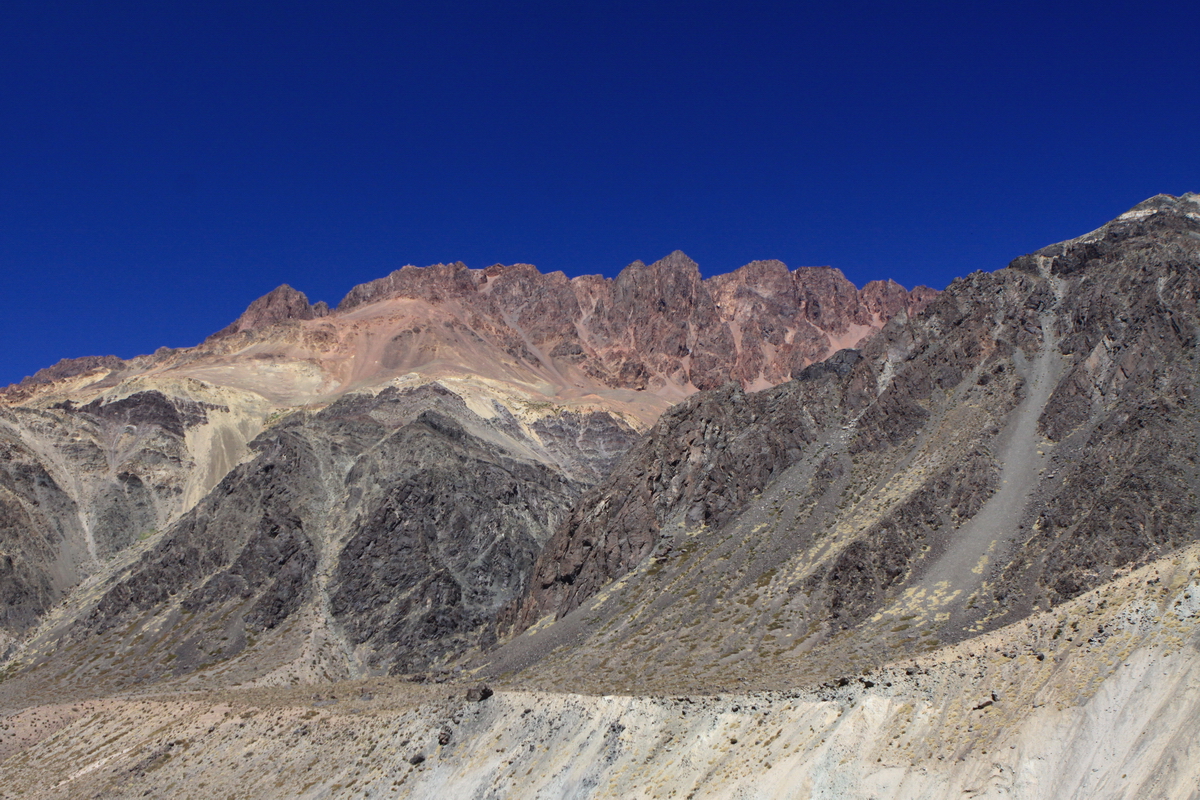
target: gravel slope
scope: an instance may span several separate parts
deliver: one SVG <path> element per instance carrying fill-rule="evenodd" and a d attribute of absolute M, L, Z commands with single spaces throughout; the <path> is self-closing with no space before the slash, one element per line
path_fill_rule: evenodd
<path fill-rule="evenodd" d="M 1193 546 L 1041 615 L 924 657 L 804 690 L 743 695 L 640 697 L 539 693 L 504 687 L 481 703 L 468 699 L 467 684 L 417 685 L 382 679 L 315 688 L 118 698 L 23 709 L 6 717 L 0 730 L 0 797 L 469 797 L 992 798 L 1190 798 L 1200 783 L 1200 547 Z"/>

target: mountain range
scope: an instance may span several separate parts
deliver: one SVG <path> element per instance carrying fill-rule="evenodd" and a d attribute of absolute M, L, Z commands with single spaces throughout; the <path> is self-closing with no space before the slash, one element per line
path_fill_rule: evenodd
<path fill-rule="evenodd" d="M 758 262 L 707 280 L 683 253 L 626 267 L 615 279 L 544 274 L 529 265 L 407 267 L 353 290 L 333 309 L 283 285 L 198 346 L 137 357 L 65 359 L 0 394 L 0 710 L 1 796 L 263 795 L 270 796 L 1192 797 L 1200 777 L 1200 552 L 1196 334 L 1200 331 L 1200 195 L 1154 196 L 1096 231 L 959 279 L 942 292 L 877 281 L 857 290 L 837 270 Z"/>

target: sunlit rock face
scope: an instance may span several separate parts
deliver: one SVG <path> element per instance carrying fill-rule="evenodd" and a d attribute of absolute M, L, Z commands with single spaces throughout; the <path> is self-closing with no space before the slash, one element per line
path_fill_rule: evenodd
<path fill-rule="evenodd" d="M 515 637 L 492 657 L 498 671 L 532 659 L 542 685 L 566 688 L 580 674 L 598 691 L 616 691 L 635 676 L 649 687 L 666 687 L 684 671 L 691 686 L 737 686 L 763 674 L 798 682 L 823 679 L 963 640 L 1059 604 L 1197 540 L 1198 420 L 1191 408 L 1197 389 L 1196 341 L 1200 328 L 1200 201 L 1192 196 L 1154 198 L 1093 233 L 1017 259 L 1008 268 L 958 279 L 919 314 L 894 318 L 879 334 L 765 391 L 747 394 L 735 385 L 695 395 L 669 410 L 599 485 L 585 494 L 544 547 L 525 594 L 498 617 L 501 635 Z"/>
<path fill-rule="evenodd" d="M 857 290 L 833 270 L 759 262 L 708 280 L 680 252 L 609 278 L 543 275 L 528 266 L 406 268 L 355 289 L 332 311 L 283 286 L 201 345 L 125 361 L 97 357 L 61 363 L 6 391 L 0 421 L 0 618 L 6 655 L 0 682 L 0 752 L 7 789 L 35 797 L 188 795 L 644 797 L 1192 797 L 1199 778 L 1200 586 L 1196 396 L 1200 284 L 1200 197 L 1157 196 L 1091 233 L 958 280 L 941 294 L 879 282 Z"/>
<path fill-rule="evenodd" d="M 254 301 L 238 319 L 194 348 L 165 350 L 126 361 L 109 356 L 65 360 L 4 391 L 0 435 L 6 443 L 12 494 L 3 498 L 8 544 L 0 581 L 11 600 L 0 617 L 0 640 L 13 643 L 74 586 L 174 525 L 237 467 L 261 457 L 263 442 L 251 443 L 286 421 L 298 431 L 338 399 L 436 384 L 467 407 L 454 413 L 502 431 L 518 456 L 544 466 L 574 487 L 516 539 L 528 538 L 522 563 L 535 555 L 547 533 L 540 528 L 563 513 L 579 489 L 601 479 L 641 432 L 672 404 L 702 388 L 734 380 L 753 387 L 786 380 L 793 367 L 824 357 L 838 344 L 871 334 L 892 314 L 918 310 L 934 293 L 921 288 L 909 293 L 892 284 L 871 284 L 860 293 L 833 269 L 813 268 L 791 272 L 775 261 L 704 281 L 696 264 L 679 252 L 650 266 L 634 263 L 613 280 L 592 276 L 569 280 L 560 273 L 545 275 L 528 265 L 471 270 L 461 264 L 409 267 L 353 289 L 334 311 L 285 285 Z M 751 318 L 758 333 L 740 330 Z"/>

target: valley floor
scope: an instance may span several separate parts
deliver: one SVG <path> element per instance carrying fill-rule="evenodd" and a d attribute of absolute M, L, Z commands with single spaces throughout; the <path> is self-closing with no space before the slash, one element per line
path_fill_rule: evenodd
<path fill-rule="evenodd" d="M 384 679 L 281 689 L 231 689 L 191 694 L 128 696 L 14 709 L 0 722 L 0 798 L 138 797 L 211 798 L 246 797 L 519 797 L 1138 798 L 1194 798 L 1200 780 L 1200 547 L 1193 546 L 1041 615 L 928 655 L 816 687 L 751 694 L 653 697 L 571 695 L 523 690 L 516 681 L 480 702 L 468 697 L 469 684 L 419 685 Z"/>

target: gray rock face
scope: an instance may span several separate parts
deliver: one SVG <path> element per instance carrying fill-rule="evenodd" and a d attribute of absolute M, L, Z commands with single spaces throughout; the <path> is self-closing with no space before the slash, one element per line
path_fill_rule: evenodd
<path fill-rule="evenodd" d="M 315 544 L 305 530 L 305 519 L 314 516 L 312 488 L 318 483 L 317 463 L 309 443 L 292 431 L 283 430 L 268 439 L 256 441 L 260 458 L 235 470 L 155 548 L 143 556 L 126 577 L 108 591 L 74 633 L 78 637 L 104 633 L 139 612 L 149 611 L 181 593 L 183 612 L 192 614 L 234 603 L 246 617 L 246 631 L 273 628 L 304 600 L 315 563 Z"/>
<path fill-rule="evenodd" d="M 585 497 L 543 550 L 527 599 L 505 611 L 500 625 L 523 629 L 548 612 L 564 615 L 647 557 L 658 543 L 660 531 L 669 520 L 682 520 L 686 525 L 721 527 L 743 508 L 749 499 L 801 458 L 804 448 L 818 438 L 819 418 L 841 413 L 842 398 L 835 388 L 860 357 L 856 351 L 841 351 L 825 363 L 809 367 L 797 380 L 765 392 L 746 394 L 735 384 L 697 395 L 665 413 L 649 436 L 627 454 L 613 474 Z"/>
<path fill-rule="evenodd" d="M 256 640 L 296 620 L 303 609 L 326 619 L 361 656 L 363 670 L 409 672 L 431 669 L 481 643 L 497 610 L 515 597 L 527 581 L 536 555 L 583 487 L 557 468 L 536 440 L 518 438 L 510 418 L 481 419 L 456 395 L 433 383 L 411 390 L 386 389 L 377 395 L 348 395 L 317 414 L 292 416 L 251 443 L 257 457 L 231 471 L 210 494 L 114 580 L 95 603 L 46 641 L 121 652 L 125 668 L 108 670 L 103 678 L 115 686 L 128 686 L 164 674 L 183 676 L 238 657 Z M 79 662 L 49 654 L 41 662 L 47 675 L 62 669 L 61 680 L 78 680 Z M 619 442 L 628 429 L 613 418 L 606 429 L 599 414 L 583 428 Z M 555 430 L 579 430 L 579 415 L 568 415 Z M 153 647 L 143 636 L 154 630 Z"/>
<path fill-rule="evenodd" d="M 373 454 L 393 466 L 385 493 L 365 499 L 338 558 L 331 584 L 330 607 L 354 644 L 369 644 L 373 650 L 372 664 L 389 663 L 392 671 L 411 672 L 429 668 L 448 652 L 461 651 L 477 643 L 479 634 L 500 606 L 514 598 L 523 586 L 539 549 L 578 492 L 574 485 L 546 466 L 516 459 L 468 433 L 453 419 L 430 409 L 388 439 L 385 453 Z"/>
<path fill-rule="evenodd" d="M 536 420 L 531 427 L 551 457 L 567 474 L 578 477 L 587 483 L 596 483 L 608 475 L 618 460 L 642 437 L 626 424 L 609 414 L 601 412 L 580 413 L 568 411 Z"/>
<path fill-rule="evenodd" d="M 1192 195 L 1176 198 L 1160 194 L 1083 240 L 1052 246 L 1015 262 L 1013 268 L 1028 269 L 1036 261 L 1069 284 L 1056 316 L 1057 336 L 1064 369 L 1038 422 L 1040 431 L 1072 456 L 1058 465 L 1057 486 L 1030 524 L 1030 536 L 1006 570 L 997 592 L 1010 594 L 1026 587 L 1036 587 L 1036 600 L 1048 605 L 1073 597 L 1112 576 L 1115 570 L 1140 564 L 1200 537 L 1196 492 L 1200 477 L 1196 462 L 1197 423 L 1191 410 L 1197 391 L 1196 343 L 1200 325 L 1197 303 L 1200 292 L 1200 197 Z"/>
<path fill-rule="evenodd" d="M 12 636 L 28 629 L 62 594 L 75 578 L 87 554 L 75 504 L 44 468 L 38 456 L 0 427 L 0 629 Z"/>
<path fill-rule="evenodd" d="M 20 635 L 79 581 L 100 569 L 104 562 L 160 528 L 180 510 L 184 486 L 194 466 L 185 439 L 188 430 L 206 422 L 206 412 L 219 408 L 151 391 L 136 393 L 106 404 L 97 400 L 79 407 L 68 401 L 44 410 L 17 408 L 0 410 L 0 550 L 4 554 L 0 589 L 9 599 L 0 612 L 0 640 Z"/>
<path fill-rule="evenodd" d="M 1016 260 L 1008 269 L 960 278 L 918 315 L 896 317 L 856 355 L 812 366 L 795 380 L 753 396 L 725 388 L 698 394 L 663 416 L 646 441 L 632 449 L 603 483 L 585 495 L 542 552 L 525 596 L 501 615 L 501 633 L 518 632 L 549 615 L 559 621 L 532 638 L 518 637 L 496 652 L 497 670 L 540 659 L 561 643 L 573 643 L 533 669 L 539 679 L 565 688 L 568 676 L 609 674 L 615 684 L 596 679 L 594 691 L 613 691 L 632 675 L 650 681 L 666 663 L 688 663 L 692 675 L 718 685 L 738 667 L 824 675 L 968 637 L 1062 602 L 1197 539 L 1198 423 L 1190 409 L 1200 377 L 1194 354 L 1200 323 L 1200 200 L 1156 197 L 1094 233 Z M 786 658 L 792 646 L 806 653 L 802 663 Z"/>

